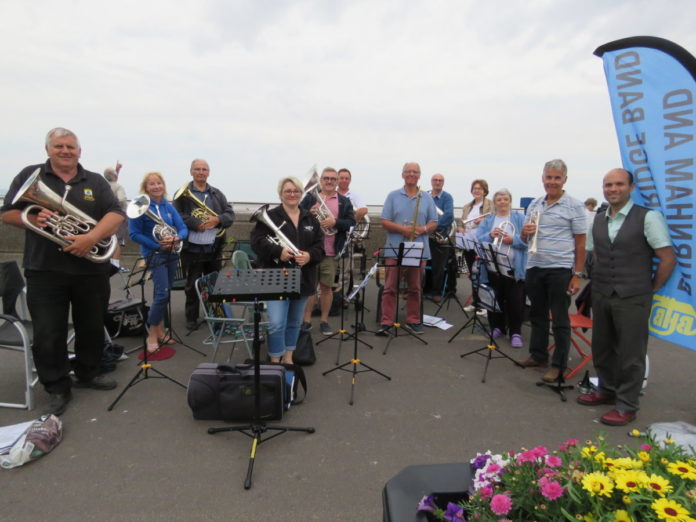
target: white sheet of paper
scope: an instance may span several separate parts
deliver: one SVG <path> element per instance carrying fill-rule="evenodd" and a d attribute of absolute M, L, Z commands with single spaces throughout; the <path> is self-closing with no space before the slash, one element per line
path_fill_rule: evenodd
<path fill-rule="evenodd" d="M 404 242 L 404 246 L 402 262 L 402 266 L 420 266 L 423 254 L 424 245 L 419 242 Z"/>

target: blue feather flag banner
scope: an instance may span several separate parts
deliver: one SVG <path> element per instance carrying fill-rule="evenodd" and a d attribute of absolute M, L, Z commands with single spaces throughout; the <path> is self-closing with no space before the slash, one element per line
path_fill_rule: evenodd
<path fill-rule="evenodd" d="M 650 331 L 652 335 L 696 351 L 696 274 L 694 229 L 696 224 L 694 161 L 696 150 L 694 119 L 694 96 L 696 88 L 696 59 L 683 48 L 670 41 L 654 37 L 631 37 L 608 43 L 596 49 L 594 54 L 602 58 L 607 81 L 623 167 L 633 173 L 636 186 L 632 196 L 636 203 L 661 212 L 666 219 L 678 263 L 666 285 L 655 295 L 650 320 Z"/>

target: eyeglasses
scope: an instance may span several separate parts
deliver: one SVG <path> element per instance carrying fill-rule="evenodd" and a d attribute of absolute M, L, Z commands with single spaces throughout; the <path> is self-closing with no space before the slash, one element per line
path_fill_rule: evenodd
<path fill-rule="evenodd" d="M 418 170 L 405 170 L 404 169 L 403 174 L 420 174 L 420 171 Z"/>
<path fill-rule="evenodd" d="M 301 194 L 301 191 L 297 190 L 283 190 L 282 192 L 283 194 L 292 195 L 297 195 Z"/>
<path fill-rule="evenodd" d="M 335 182 L 339 179 L 336 177 L 322 177 L 324 178 L 320 178 L 325 181 L 330 181 Z"/>

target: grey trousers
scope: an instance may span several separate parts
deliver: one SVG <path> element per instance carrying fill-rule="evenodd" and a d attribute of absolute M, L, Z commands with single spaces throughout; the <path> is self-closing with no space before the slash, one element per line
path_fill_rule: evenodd
<path fill-rule="evenodd" d="M 622 411 L 635 411 L 639 409 L 639 397 L 644 377 L 648 338 L 648 323 L 653 298 L 652 294 L 621 298 L 614 293 L 610 296 L 602 295 L 593 288 L 592 301 L 593 319 L 592 351 L 594 364 L 599 380 L 599 393 L 616 396 L 616 408 Z"/>

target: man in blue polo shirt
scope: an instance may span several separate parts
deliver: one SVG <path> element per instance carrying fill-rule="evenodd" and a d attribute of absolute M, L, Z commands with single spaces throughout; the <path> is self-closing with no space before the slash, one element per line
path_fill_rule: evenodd
<path fill-rule="evenodd" d="M 654 293 L 665 284 L 677 263 L 665 219 L 660 213 L 634 204 L 630 196 L 634 188 L 633 175 L 624 169 L 613 169 L 606 174 L 603 181 L 604 195 L 610 206 L 606 211 L 597 215 L 588 236 L 587 249 L 593 252 L 595 262 L 592 274 L 593 334 L 592 352 L 594 365 L 599 378 L 599 390 L 595 392 L 578 396 L 577 402 L 584 405 L 616 404 L 615 408 L 600 417 L 602 424 L 621 426 L 634 420 L 639 406 L 639 397 L 645 372 L 645 362 L 647 350 L 649 317 Z M 659 261 L 653 273 L 652 258 L 657 257 Z"/>
<path fill-rule="evenodd" d="M 585 258 L 585 244 L 587 228 L 584 203 L 566 194 L 563 188 L 567 180 L 567 167 L 563 160 L 555 159 L 546 163 L 543 170 L 542 180 L 546 195 L 535 199 L 527 208 L 527 222 L 522 229 L 521 238 L 529 244 L 536 242 L 536 252 L 529 251 L 525 281 L 527 293 L 531 301 L 530 318 L 532 328 L 530 343 L 530 357 L 519 363 L 525 367 L 548 367 L 548 352 L 549 312 L 552 319 L 552 329 L 556 346 L 551 362 L 552 366 L 542 378 L 546 382 L 552 383 L 557 380 L 566 366 L 570 343 L 570 323 L 568 312 L 571 297 L 579 291 Z"/>

